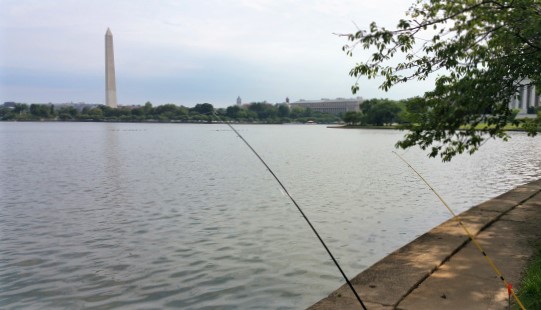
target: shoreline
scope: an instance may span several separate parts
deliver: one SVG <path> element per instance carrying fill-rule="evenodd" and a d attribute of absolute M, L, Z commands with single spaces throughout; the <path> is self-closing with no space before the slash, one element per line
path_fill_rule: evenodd
<path fill-rule="evenodd" d="M 169 120 L 145 120 L 137 121 L 133 120 L 129 121 L 115 120 L 64 120 L 42 119 L 40 120 L 0 120 L 0 122 L 11 123 L 30 123 L 34 122 L 39 123 L 114 123 L 137 124 L 221 124 L 227 122 L 211 121 L 213 122 L 203 121 Z M 362 126 L 351 126 L 339 124 L 327 123 L 287 122 L 289 123 L 271 122 L 246 122 L 230 121 L 226 123 L 238 125 L 316 125 L 325 126 L 330 129 L 346 129 L 350 130 L 354 129 L 361 130 L 386 130 L 407 131 L 409 129 L 399 125 L 395 126 L 374 126 L 370 125 Z M 504 132 L 526 132 L 526 130 L 519 128 L 506 128 Z"/>
<path fill-rule="evenodd" d="M 223 124 L 227 122 L 211 121 L 213 122 L 203 121 L 189 121 L 175 120 L 165 121 L 155 120 L 133 121 L 107 120 L 49 120 L 46 119 L 42 120 L 0 120 L 0 123 L 114 123 L 137 124 L 200 124 L 202 125 Z M 316 124 L 312 123 L 294 122 L 284 123 L 262 122 L 244 122 L 228 121 L 228 123 L 235 125 L 311 125 L 309 126 L 317 125 L 331 127 L 331 123 L 318 123 Z"/>
<path fill-rule="evenodd" d="M 399 125 L 395 126 L 358 126 L 338 125 L 328 125 L 327 128 L 334 129 L 349 129 L 368 130 L 372 129 L 379 130 L 393 130 L 404 131 L 409 130 L 409 129 Z M 522 128 L 508 128 L 503 130 L 506 132 L 525 132 L 527 131 Z"/>
<path fill-rule="evenodd" d="M 385 257 L 350 280 L 368 309 L 398 309 L 405 310 L 438 308 L 443 309 L 507 309 L 508 301 L 507 289 L 456 221 L 451 218 Z M 517 289 L 521 279 L 523 270 L 534 252 L 535 242 L 541 239 L 541 231 L 538 226 L 541 219 L 541 179 L 517 187 L 505 193 L 471 208 L 458 215 L 496 265 L 502 267 L 502 276 Z M 360 305 L 348 286 L 345 284 L 307 309 L 313 310 L 330 309 L 361 309 Z"/>

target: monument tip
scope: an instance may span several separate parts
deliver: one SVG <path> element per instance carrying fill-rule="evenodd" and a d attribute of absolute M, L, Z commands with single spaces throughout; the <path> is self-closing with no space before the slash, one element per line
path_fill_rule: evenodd
<path fill-rule="evenodd" d="M 112 36 L 112 34 L 109 27 L 108 26 L 106 33 L 107 36 Z"/>

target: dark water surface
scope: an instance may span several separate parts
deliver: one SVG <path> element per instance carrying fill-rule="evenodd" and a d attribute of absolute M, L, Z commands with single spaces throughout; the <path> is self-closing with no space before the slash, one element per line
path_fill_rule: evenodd
<path fill-rule="evenodd" d="M 0 123 L 0 309 L 154 309 L 171 308 L 194 309 L 301 309 L 321 299 L 344 282 L 325 252 L 294 207 L 267 171 L 233 133 L 223 125 L 71 123 Z M 394 143 L 404 134 L 398 131 L 328 129 L 323 126 L 286 125 L 282 126 L 238 125 L 238 129 L 270 165 L 314 223 L 348 275 L 352 277 L 387 254 L 450 217 L 439 201 L 392 152 Z M 463 156 L 444 164 L 415 149 L 405 152 L 404 157 L 421 172 L 457 213 L 516 186 L 541 177 L 541 139 L 514 132 L 510 142 L 490 141 L 474 156 Z"/>

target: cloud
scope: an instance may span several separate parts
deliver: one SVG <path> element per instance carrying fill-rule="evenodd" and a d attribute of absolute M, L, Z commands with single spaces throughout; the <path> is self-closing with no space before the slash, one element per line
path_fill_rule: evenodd
<path fill-rule="evenodd" d="M 401 17 L 409 4 L 402 0 L 366 1 L 317 0 L 307 1 L 280 0 L 182 1 L 172 0 L 146 1 L 142 0 L 92 1 L 58 0 L 3 0 L 0 12 L 0 42 L 1 46 L 0 69 L 13 74 L 19 70 L 18 89 L 25 86 L 32 89 L 43 75 L 57 76 L 60 84 L 64 75 L 65 86 L 71 81 L 91 80 L 104 75 L 104 37 L 106 29 L 110 26 L 114 37 L 118 93 L 131 101 L 152 100 L 156 101 L 211 98 L 218 103 L 228 103 L 239 95 L 247 94 L 255 100 L 281 100 L 286 96 L 308 98 L 342 96 L 351 96 L 349 89 L 354 80 L 348 76 L 349 69 L 363 56 L 362 51 L 354 58 L 349 58 L 340 50 L 346 40 L 332 34 L 355 31 L 354 22 L 364 28 L 370 21 L 377 20 L 383 23 L 393 23 Z M 26 100 L 20 91 L 11 91 L 13 84 L 2 86 L 0 100 Z M 82 92 L 80 97 L 86 97 L 88 101 L 103 100 L 103 88 L 92 83 L 88 86 L 95 89 Z M 50 93 L 40 87 L 42 101 L 55 101 L 59 92 L 52 89 Z M 366 82 L 367 88 L 362 88 L 364 98 L 379 93 L 371 80 Z M 183 88 L 169 81 L 183 81 L 190 88 Z M 423 90 L 409 90 L 412 95 Z M 75 91 L 81 87 L 72 86 Z"/>

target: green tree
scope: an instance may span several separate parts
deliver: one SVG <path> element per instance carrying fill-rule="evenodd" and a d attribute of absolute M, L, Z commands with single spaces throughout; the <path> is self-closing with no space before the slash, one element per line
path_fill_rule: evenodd
<path fill-rule="evenodd" d="M 31 104 L 30 107 L 30 113 L 34 116 L 40 118 L 47 118 L 51 115 L 50 114 L 51 109 L 49 105 L 41 104 Z"/>
<path fill-rule="evenodd" d="M 503 127 L 509 122 L 512 112 L 508 106 L 510 99 L 517 96 L 521 86 L 532 85 L 541 90 L 541 3 L 537 0 L 452 0 L 419 0 L 412 5 L 405 18 L 398 21 L 396 28 L 391 30 L 378 26 L 373 22 L 367 31 L 362 30 L 347 36 L 352 43 L 342 48 L 351 56 L 357 45 L 372 52 L 368 60 L 357 65 L 350 71 L 350 75 L 357 77 L 384 78 L 380 88 L 386 91 L 397 84 L 415 80 L 424 80 L 438 71 L 434 89 L 424 94 L 416 122 L 408 125 L 410 131 L 396 146 L 404 148 L 418 145 L 423 149 L 430 149 L 429 156 L 440 156 L 445 161 L 465 151 L 474 153 L 485 139 L 493 137 L 508 138 Z M 534 135 L 541 122 L 539 116 L 528 129 L 530 135 Z M 351 89 L 355 93 L 360 87 L 356 84 Z"/>
<path fill-rule="evenodd" d="M 0 120 L 9 120 L 13 119 L 15 115 L 13 112 L 13 110 L 3 106 L 0 106 Z"/>
<path fill-rule="evenodd" d="M 154 109 L 155 114 L 160 115 L 167 116 L 169 119 L 175 116 L 177 112 L 178 108 L 176 105 L 172 104 L 166 104 L 158 106 Z"/>
<path fill-rule="evenodd" d="M 29 112 L 29 106 L 26 104 L 17 103 L 13 109 L 14 113 L 19 114 L 24 114 Z"/>
<path fill-rule="evenodd" d="M 104 117 L 110 119 L 116 119 L 121 113 L 120 109 L 110 107 L 106 105 L 101 105 L 97 107 L 102 111 L 103 118 Z"/>
<path fill-rule="evenodd" d="M 242 110 L 239 106 L 235 105 L 234 106 L 230 106 L 226 108 L 226 116 L 234 119 L 238 119 L 240 115 L 241 110 Z"/>
<path fill-rule="evenodd" d="M 289 117 L 290 113 L 290 109 L 288 105 L 286 104 L 279 104 L 277 109 L 277 113 L 278 117 L 285 118 L 285 117 Z"/>
<path fill-rule="evenodd" d="M 0 106 L 0 119 L 3 120 L 26 120 L 28 119 L 29 107 L 27 104 L 16 103 L 13 107 L 10 107 Z"/>
<path fill-rule="evenodd" d="M 261 120 L 265 120 L 271 118 L 275 118 L 277 114 L 277 108 L 275 107 L 271 104 L 264 102 L 253 102 L 255 103 L 251 103 L 248 107 L 249 110 L 254 112 L 257 113 L 257 117 Z"/>
<path fill-rule="evenodd" d="M 143 114 L 145 115 L 149 115 L 153 114 L 153 106 L 151 102 L 147 101 L 144 105 L 142 109 L 143 109 Z"/>
<path fill-rule="evenodd" d="M 408 99 L 402 100 L 402 105 L 404 106 L 404 110 L 401 115 L 401 120 L 405 123 L 420 123 L 423 121 L 422 118 L 426 109 L 425 102 L 426 101 L 419 97 L 414 97 Z"/>
<path fill-rule="evenodd" d="M 293 107 L 290 112 L 290 117 L 296 119 L 304 116 L 305 111 L 306 109 L 302 107 Z"/>
<path fill-rule="evenodd" d="M 132 110 L 131 112 L 133 116 L 139 119 L 143 119 L 143 117 L 145 114 L 145 112 L 143 108 L 141 107 L 137 107 L 133 109 Z"/>
<path fill-rule="evenodd" d="M 386 124 L 391 124 L 399 121 L 399 114 L 402 110 L 399 104 L 395 101 L 388 99 L 369 99 L 371 100 L 366 100 L 361 103 L 360 107 L 362 111 L 362 122 L 371 125 L 382 126 Z"/>
<path fill-rule="evenodd" d="M 58 117 L 62 120 L 72 120 L 76 118 L 78 114 L 78 111 L 72 106 L 63 106 L 57 110 Z"/>
<path fill-rule="evenodd" d="M 189 110 L 187 107 L 183 106 L 178 106 L 176 112 L 176 117 L 177 119 L 186 120 L 188 119 Z"/>
<path fill-rule="evenodd" d="M 258 117 L 258 115 L 256 112 L 248 110 L 249 109 L 241 109 L 239 112 L 239 119 L 242 119 L 250 122 L 257 121 Z"/>
<path fill-rule="evenodd" d="M 214 108 L 212 104 L 206 103 L 202 103 L 204 104 L 195 104 L 197 105 L 193 108 L 191 110 L 204 115 L 209 115 L 213 113 L 214 112 Z"/>
<path fill-rule="evenodd" d="M 182 106 L 178 106 L 174 104 L 164 104 L 166 105 L 162 105 L 155 108 L 155 113 L 160 119 L 167 120 L 183 120 L 188 118 L 188 109 Z"/>
<path fill-rule="evenodd" d="M 91 109 L 88 111 L 88 116 L 93 119 L 96 120 L 102 120 L 104 115 L 103 116 L 103 111 L 100 107 L 96 107 Z"/>
<path fill-rule="evenodd" d="M 362 117 L 362 113 L 353 111 L 347 111 L 349 112 L 345 112 L 343 116 L 343 121 L 347 123 L 345 124 L 352 125 L 356 125 L 361 123 Z"/>

